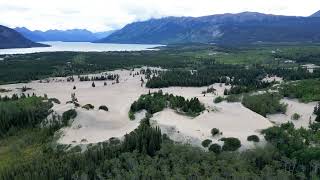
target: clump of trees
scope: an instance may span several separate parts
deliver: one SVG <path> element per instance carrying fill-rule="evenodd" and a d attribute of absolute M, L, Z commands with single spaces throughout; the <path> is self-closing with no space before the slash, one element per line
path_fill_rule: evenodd
<path fill-rule="evenodd" d="M 256 135 L 251 135 L 247 137 L 247 141 L 259 142 L 260 140 L 258 136 Z"/>
<path fill-rule="evenodd" d="M 144 109 L 147 110 L 148 113 L 153 114 L 162 110 L 167 107 L 178 111 L 190 116 L 196 116 L 200 113 L 205 109 L 204 105 L 197 99 L 199 98 L 193 98 L 189 100 L 181 96 L 175 96 L 171 94 L 165 94 L 161 91 L 153 93 L 151 93 L 140 96 L 140 98 L 132 104 L 130 108 L 130 112 L 134 113 Z"/>
<path fill-rule="evenodd" d="M 68 126 L 69 125 L 69 121 L 72 119 L 76 118 L 77 114 L 76 110 L 75 109 L 71 109 L 66 111 L 62 114 L 62 121 L 64 126 Z"/>
<path fill-rule="evenodd" d="M 286 112 L 287 105 L 286 104 L 280 103 L 281 98 L 282 98 L 279 94 L 273 93 L 265 93 L 263 94 L 251 95 L 247 95 L 243 97 L 242 102 L 243 105 L 249 109 L 265 117 L 266 117 L 267 114 L 284 113 Z"/>
<path fill-rule="evenodd" d="M 225 151 L 234 151 L 238 150 L 241 146 L 241 141 L 239 139 L 232 137 L 229 137 L 225 138 L 221 138 L 220 140 L 224 142 L 223 147 L 222 145 L 222 150 Z"/>

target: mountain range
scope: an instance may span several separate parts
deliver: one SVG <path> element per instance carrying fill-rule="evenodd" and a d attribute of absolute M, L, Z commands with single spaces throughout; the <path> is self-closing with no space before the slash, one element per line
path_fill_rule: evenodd
<path fill-rule="evenodd" d="M 46 47 L 49 45 L 39 44 L 41 43 L 36 43 L 26 38 L 22 35 L 16 31 L 10 28 L 0 25 L 0 49 L 13 48 L 21 48 L 40 47 Z"/>
<path fill-rule="evenodd" d="M 103 38 L 107 37 L 109 35 L 115 31 L 113 31 L 100 32 L 94 33 L 85 29 L 81 29 L 61 30 L 52 30 L 42 31 L 38 30 L 32 31 L 24 27 L 18 27 L 14 29 L 29 39 L 36 42 L 47 41 L 53 41 L 74 42 L 90 42 Z"/>
<path fill-rule="evenodd" d="M 182 43 L 193 42 L 208 43 L 231 44 L 239 44 L 263 42 L 320 42 L 320 11 L 309 17 L 289 16 L 272 15 L 253 12 L 246 12 L 235 14 L 222 14 L 199 17 L 169 17 L 158 19 L 153 19 L 145 21 L 132 23 L 128 25 L 107 37 L 95 42 L 104 43 L 130 43 L 161 44 Z"/>

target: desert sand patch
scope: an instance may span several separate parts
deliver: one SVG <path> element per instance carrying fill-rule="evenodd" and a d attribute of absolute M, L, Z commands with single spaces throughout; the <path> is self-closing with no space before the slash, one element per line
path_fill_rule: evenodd
<path fill-rule="evenodd" d="M 118 84 L 115 80 L 101 81 L 95 81 L 95 87 L 92 87 L 92 81 L 80 81 L 78 76 L 73 76 L 74 81 L 67 81 L 67 77 L 58 77 L 27 83 L 4 85 L 0 87 L 13 90 L 10 92 L 4 93 L 1 95 L 22 94 L 21 87 L 25 86 L 31 89 L 23 93 L 32 95 L 32 93 L 43 96 L 45 93 L 50 98 L 56 98 L 60 100 L 62 104 L 55 104 L 53 108 L 56 114 L 60 114 L 74 107 L 79 115 L 72 122 L 71 126 L 63 128 L 58 143 L 67 144 L 85 144 L 101 142 L 108 140 L 113 137 L 121 138 L 127 133 L 129 133 L 139 126 L 139 122 L 144 116 L 145 112 L 137 113 L 134 122 L 129 119 L 128 114 L 131 104 L 138 99 L 140 95 L 150 92 L 156 92 L 160 89 L 149 89 L 141 85 L 141 78 L 145 80 L 143 75 L 139 73 L 141 69 L 137 68 L 134 71 L 130 70 L 120 70 L 105 72 L 108 74 L 117 74 L 120 76 Z M 161 88 L 164 93 L 169 93 L 182 96 L 189 98 L 198 97 L 207 109 L 197 117 L 193 118 L 179 114 L 169 109 L 156 113 L 152 118 L 152 123 L 160 127 L 163 133 L 167 133 L 169 137 L 176 141 L 200 146 L 202 141 L 206 139 L 211 139 L 215 143 L 223 143 L 218 140 L 222 137 L 235 137 L 240 139 L 242 144 L 242 149 L 247 148 L 254 147 L 255 144 L 246 140 L 249 135 L 258 135 L 262 141 L 258 144 L 263 144 L 263 137 L 259 134 L 260 130 L 272 126 L 272 123 L 267 119 L 246 108 L 240 103 L 230 103 L 224 102 L 217 104 L 213 103 L 214 98 L 218 96 L 223 96 L 223 90 L 231 88 L 222 84 L 217 83 L 210 86 L 202 87 L 179 87 Z M 67 104 L 71 99 L 71 93 L 75 93 L 77 99 L 80 105 L 91 104 L 95 107 L 93 110 L 87 110 L 80 107 L 75 108 L 73 104 Z M 210 132 L 212 128 L 218 128 L 223 134 L 216 137 L 212 137 Z M 106 105 L 110 111 L 98 110 L 99 105 Z M 202 94 L 210 87 L 217 90 L 213 93 Z M 98 76 L 106 73 L 100 73 L 88 76 Z M 159 67 L 154 70 L 161 70 Z M 76 89 L 72 88 L 76 85 Z"/>

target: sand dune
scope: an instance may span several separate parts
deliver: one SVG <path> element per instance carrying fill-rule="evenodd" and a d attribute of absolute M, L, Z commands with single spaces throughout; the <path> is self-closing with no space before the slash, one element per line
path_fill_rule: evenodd
<path fill-rule="evenodd" d="M 30 94 L 35 93 L 38 95 L 42 95 L 46 94 L 50 97 L 58 98 L 62 104 L 55 104 L 53 110 L 60 115 L 67 110 L 75 107 L 71 104 L 66 104 L 66 102 L 71 100 L 71 93 L 75 93 L 80 105 L 91 104 L 95 106 L 95 110 L 88 110 L 81 108 L 76 109 L 78 116 L 73 120 L 72 125 L 61 130 L 62 135 L 58 142 L 64 144 L 82 144 L 95 143 L 107 140 L 113 137 L 122 138 L 125 134 L 134 130 L 139 124 L 140 119 L 144 117 L 144 111 L 136 115 L 136 120 L 130 121 L 128 117 L 128 112 L 131 105 L 142 94 L 148 93 L 149 89 L 141 86 L 141 77 L 144 78 L 144 75 L 137 75 L 133 77 L 131 70 L 115 70 L 107 73 L 120 74 L 120 83 L 118 84 L 113 81 L 107 81 L 107 86 L 104 86 L 104 81 L 95 81 L 96 88 L 91 86 L 92 81 L 80 82 L 78 78 L 74 76 L 75 82 L 67 82 L 66 78 L 50 78 L 46 80 L 32 82 L 24 84 L 13 84 L 0 86 L 0 88 L 11 89 L 11 92 L 1 93 L 1 95 L 9 95 L 13 93 L 21 93 L 20 87 L 25 86 L 33 89 L 26 92 Z M 236 137 L 240 139 L 243 145 L 242 149 L 254 147 L 253 142 L 247 142 L 247 136 L 255 134 L 263 138 L 259 133 L 259 130 L 272 126 L 269 120 L 255 113 L 241 105 L 241 103 L 228 103 L 224 102 L 217 104 L 213 103 L 214 98 L 219 95 L 223 96 L 224 88 L 231 88 L 222 84 L 214 84 L 207 87 L 178 87 L 162 88 L 162 92 L 183 96 L 187 98 L 198 97 L 201 102 L 205 104 L 207 110 L 197 117 L 192 118 L 175 113 L 173 110 L 167 109 L 154 115 L 152 119 L 152 123 L 159 126 L 163 132 L 168 134 L 170 138 L 179 142 L 188 143 L 200 146 L 201 142 L 206 139 L 212 139 L 213 141 L 222 144 L 218 140 L 222 137 Z M 313 109 L 312 105 L 300 108 L 300 104 L 290 101 L 291 105 L 288 110 L 288 117 L 293 112 L 301 112 L 303 120 L 295 122 L 304 124 L 309 115 Z M 219 128 L 224 135 L 213 138 L 210 133 L 212 128 Z M 209 87 L 216 88 L 216 92 L 204 95 L 201 93 Z M 284 118 L 279 115 L 269 116 L 270 120 L 281 122 Z M 108 112 L 98 110 L 99 105 L 105 105 L 109 108 Z M 151 93 L 160 89 L 150 89 Z M 140 69 L 135 69 L 133 74 L 140 71 Z M 76 86 L 76 90 L 73 90 L 73 86 Z"/>

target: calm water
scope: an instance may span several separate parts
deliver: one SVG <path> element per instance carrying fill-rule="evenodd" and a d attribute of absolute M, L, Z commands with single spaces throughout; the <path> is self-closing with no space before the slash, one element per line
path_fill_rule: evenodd
<path fill-rule="evenodd" d="M 46 47 L 28 48 L 6 49 L 0 49 L 0 54 L 24 54 L 28 53 L 45 52 L 69 51 L 90 52 L 95 52 L 114 51 L 131 51 L 152 50 L 157 50 L 152 48 L 158 47 L 163 45 L 156 45 L 134 44 L 117 44 L 101 43 L 79 42 L 39 42 L 41 43 L 51 45 L 51 47 Z"/>

